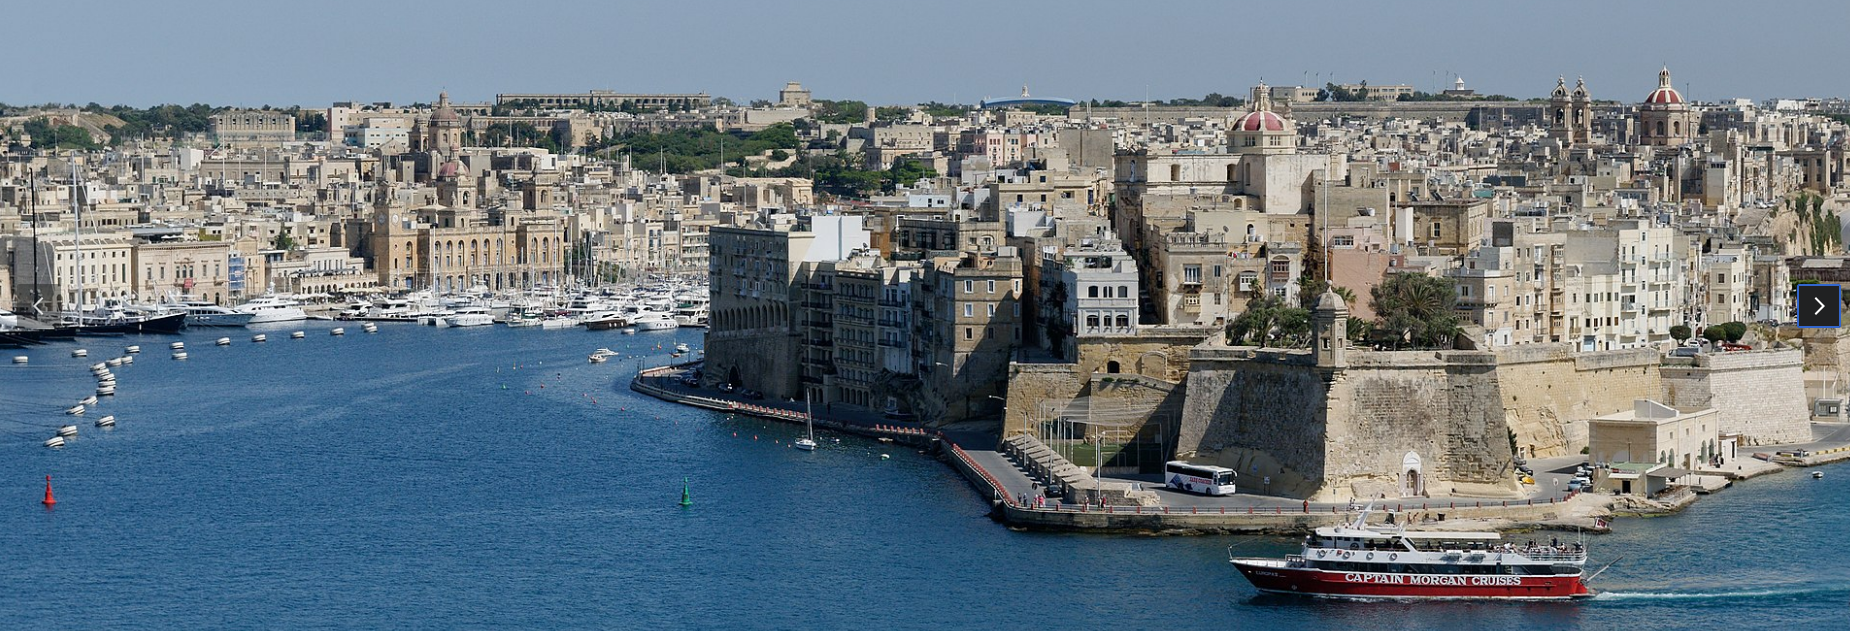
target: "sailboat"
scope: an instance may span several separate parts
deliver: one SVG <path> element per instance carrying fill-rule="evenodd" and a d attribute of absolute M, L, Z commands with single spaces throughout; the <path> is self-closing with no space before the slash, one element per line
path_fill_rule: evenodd
<path fill-rule="evenodd" d="M 806 422 L 807 436 L 796 440 L 793 444 L 798 449 L 808 451 L 812 451 L 816 449 L 818 445 L 814 439 L 813 418 L 813 406 L 809 395 L 806 391 L 805 403 L 806 401 Z"/>

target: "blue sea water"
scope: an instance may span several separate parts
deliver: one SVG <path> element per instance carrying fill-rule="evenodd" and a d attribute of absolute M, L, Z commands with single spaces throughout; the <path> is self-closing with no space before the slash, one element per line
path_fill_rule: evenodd
<path fill-rule="evenodd" d="M 845 436 L 810 454 L 788 448 L 799 428 L 678 407 L 633 394 L 624 387 L 640 356 L 657 365 L 675 340 L 700 345 L 700 331 L 637 334 L 382 325 L 377 335 L 328 336 L 329 322 L 267 328 L 268 344 L 249 344 L 249 332 L 199 330 L 180 337 L 98 338 L 0 354 L 32 356 L 29 365 L 0 367 L 0 629 L 409 628 L 865 629 L 870 628 L 1230 629 L 1575 628 L 1842 628 L 1850 617 L 1849 468 L 1828 468 L 1824 481 L 1788 473 L 1749 481 L 1669 518 L 1619 520 L 1614 534 L 1591 539 L 1596 565 L 1624 556 L 1594 584 L 1604 595 L 1579 603 L 1353 603 L 1258 595 L 1225 561 L 1229 545 L 1242 554 L 1283 553 L 1291 541 L 1264 538 L 1104 536 L 1013 532 L 986 519 L 984 501 L 945 465 L 905 448 Z M 79 421 L 81 435 L 60 451 L 38 445 L 69 418 L 59 413 L 94 387 L 86 368 L 131 344 L 143 346 L 135 364 L 116 369 L 121 392 Z M 49 511 L 39 505 L 44 475 L 53 475 L 59 504 Z M 587 364 L 584 355 L 600 346 L 623 353 L 607 364 Z M 191 359 L 171 361 L 165 344 L 185 339 Z M 103 413 L 118 416 L 118 428 L 100 431 L 89 422 Z M 696 505 L 677 508 L 685 478 Z M 75 345 L 92 349 L 87 360 L 68 357 Z M 230 348 L 210 345 L 221 334 L 234 338 Z"/>

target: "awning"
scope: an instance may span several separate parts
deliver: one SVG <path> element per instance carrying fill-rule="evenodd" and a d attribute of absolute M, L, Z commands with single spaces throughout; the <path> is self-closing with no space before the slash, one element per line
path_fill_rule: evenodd
<path fill-rule="evenodd" d="M 1678 478 L 1690 474 L 1690 471 L 1675 468 L 1665 467 L 1648 472 L 1647 476 L 1651 477 L 1666 478 Z"/>

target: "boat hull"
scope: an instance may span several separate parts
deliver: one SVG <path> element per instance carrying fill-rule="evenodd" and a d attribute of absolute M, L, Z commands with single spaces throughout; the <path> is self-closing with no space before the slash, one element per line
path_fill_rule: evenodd
<path fill-rule="evenodd" d="M 136 333 L 176 334 L 182 331 L 187 323 L 185 313 L 171 313 L 162 315 L 153 316 L 137 321 L 67 327 L 64 329 L 78 335 L 114 335 Z"/>
<path fill-rule="evenodd" d="M 187 314 L 185 318 L 186 327 L 245 327 L 252 318 L 252 314 L 234 313 Z"/>
<path fill-rule="evenodd" d="M 1549 575 L 1450 574 L 1416 574 L 1377 572 L 1353 572 L 1287 567 L 1275 559 L 1237 559 L 1232 562 L 1254 586 L 1263 592 L 1341 598 L 1380 599 L 1549 600 L 1563 600 L 1588 597 L 1593 594 L 1583 583 L 1579 574 Z"/>

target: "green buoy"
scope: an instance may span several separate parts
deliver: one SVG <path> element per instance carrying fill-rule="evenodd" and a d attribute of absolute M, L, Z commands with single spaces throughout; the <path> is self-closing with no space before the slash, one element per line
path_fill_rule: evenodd
<path fill-rule="evenodd" d="M 678 506 L 685 508 L 685 507 L 689 507 L 693 504 L 691 497 L 690 489 L 688 485 L 688 479 L 684 476 L 684 486 L 682 496 Z"/>

